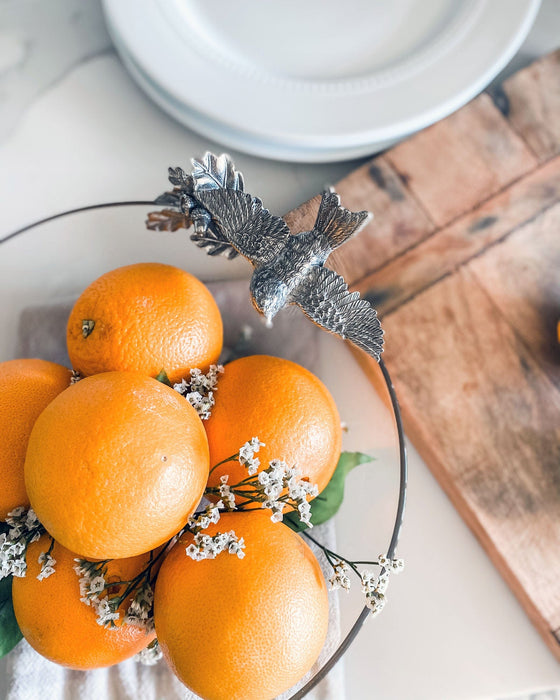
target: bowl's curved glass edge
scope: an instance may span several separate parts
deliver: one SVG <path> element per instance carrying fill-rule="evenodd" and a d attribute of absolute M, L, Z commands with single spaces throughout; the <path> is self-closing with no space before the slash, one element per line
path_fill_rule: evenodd
<path fill-rule="evenodd" d="M 403 522 L 406 499 L 407 479 L 408 468 L 407 463 L 407 453 L 400 409 L 394 388 L 388 371 L 382 359 L 380 359 L 379 363 L 390 397 L 396 424 L 399 442 L 399 460 L 400 468 L 399 493 L 395 521 L 390 543 L 387 552 L 387 557 L 392 558 L 395 552 Z M 300 700 L 324 678 L 345 653 L 360 631 L 362 626 L 371 613 L 368 607 L 364 607 L 356 621 L 331 657 L 307 684 L 289 698 L 292 700 Z"/>
<path fill-rule="evenodd" d="M 399 444 L 399 460 L 400 468 L 398 501 L 393 530 L 387 552 L 389 558 L 393 557 L 396 549 L 403 522 L 406 499 L 407 481 L 407 456 L 402 419 L 398 402 L 390 375 L 382 359 L 380 359 L 379 364 L 390 398 L 397 429 Z M 291 696 L 289 700 L 300 700 L 322 680 L 342 657 L 356 637 L 365 621 L 371 613 L 368 608 L 364 607 L 354 624 L 331 657 L 307 684 Z M 74 214 L 97 209 L 130 206 L 157 206 L 156 202 L 150 200 L 146 201 L 134 200 L 94 204 L 60 212 L 29 224 L 8 234 L 0 239 L 0 245 L 38 226 L 60 218 Z"/>

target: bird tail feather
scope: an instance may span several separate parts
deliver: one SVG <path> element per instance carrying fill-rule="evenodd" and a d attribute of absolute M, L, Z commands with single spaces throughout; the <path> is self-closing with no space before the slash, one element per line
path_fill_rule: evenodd
<path fill-rule="evenodd" d="M 330 249 L 333 250 L 339 246 L 362 229 L 373 216 L 368 211 L 352 212 L 340 205 L 340 196 L 333 190 L 328 190 L 323 193 L 314 229 L 318 233 L 325 237 Z"/>

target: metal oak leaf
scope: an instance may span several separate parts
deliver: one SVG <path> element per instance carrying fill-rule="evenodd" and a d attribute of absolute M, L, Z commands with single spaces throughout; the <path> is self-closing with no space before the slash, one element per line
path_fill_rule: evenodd
<path fill-rule="evenodd" d="M 169 209 L 162 210 L 149 213 L 146 221 L 146 225 L 149 230 L 164 231 L 174 232 L 182 228 L 187 229 L 191 226 L 190 218 L 181 211 L 177 211 Z"/>
<path fill-rule="evenodd" d="M 242 174 L 236 170 L 230 158 L 225 154 L 218 156 L 207 152 L 201 160 L 193 159 L 193 169 L 192 176 L 194 184 L 194 189 L 199 191 L 211 189 L 217 189 L 238 190 L 243 191 L 244 187 L 244 183 Z"/>
<path fill-rule="evenodd" d="M 165 192 L 157 197 L 153 202 L 157 205 L 164 206 L 168 206 L 172 207 L 181 208 L 181 198 L 182 194 L 180 189 L 178 188 L 170 191 Z"/>

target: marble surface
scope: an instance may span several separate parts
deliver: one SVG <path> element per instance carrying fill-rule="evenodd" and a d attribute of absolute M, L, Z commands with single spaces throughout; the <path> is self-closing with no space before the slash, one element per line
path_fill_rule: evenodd
<path fill-rule="evenodd" d="M 27 222 L 67 208 L 100 201 L 149 198 L 162 190 L 162 175 L 169 164 L 180 164 L 207 149 L 221 148 L 178 125 L 162 113 L 135 86 L 113 52 L 97 0 L 0 0 L 0 237 Z M 506 586 L 412 447 L 410 451 L 410 489 L 406 523 L 399 552 L 407 560 L 407 571 L 392 584 L 391 604 L 375 623 L 366 627 L 346 657 L 347 696 L 352 700 L 472 700 L 483 698 L 522 700 L 560 700 L 560 669 Z M 273 162 L 233 153 L 237 164 L 270 208 L 281 214 L 356 167 L 356 162 L 309 166 Z M 509 73 L 560 44 L 560 1 L 545 0 L 530 36 L 505 72 Z"/>

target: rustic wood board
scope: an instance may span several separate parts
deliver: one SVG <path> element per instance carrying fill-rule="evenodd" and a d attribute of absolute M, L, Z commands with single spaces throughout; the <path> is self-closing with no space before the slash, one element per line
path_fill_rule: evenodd
<path fill-rule="evenodd" d="M 377 217 L 366 229 L 332 256 L 330 264 L 379 308 L 386 333 L 385 359 L 399 396 L 406 432 L 518 598 L 553 653 L 560 659 L 560 352 L 555 327 L 560 318 L 560 50 L 531 65 L 449 117 L 368 162 L 337 185 L 346 206 L 371 209 Z M 286 216 L 291 225 L 309 229 L 317 210 L 317 197 Z M 371 359 L 360 357 L 367 371 Z"/>

